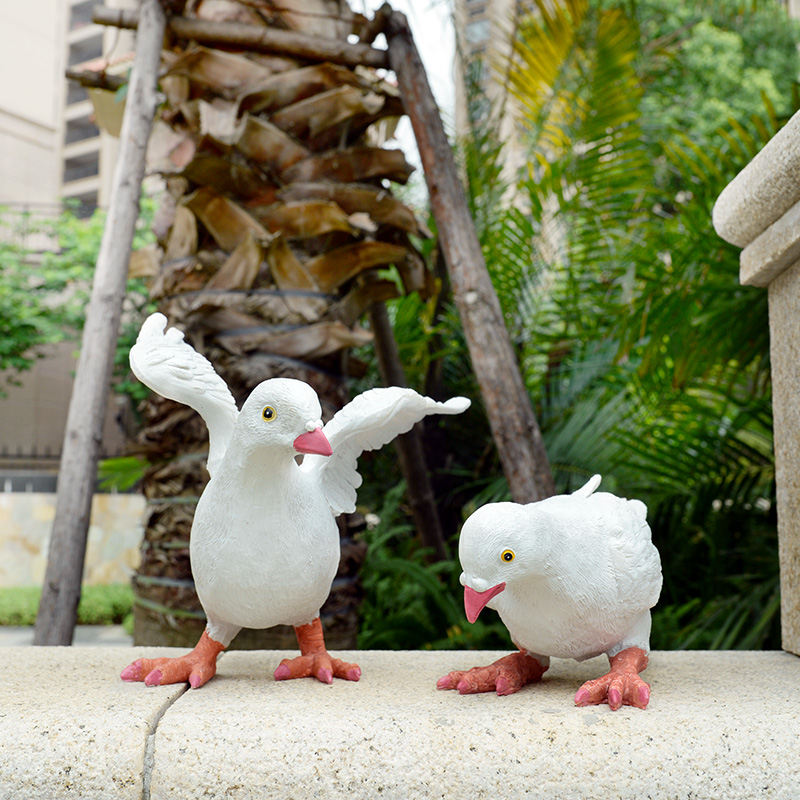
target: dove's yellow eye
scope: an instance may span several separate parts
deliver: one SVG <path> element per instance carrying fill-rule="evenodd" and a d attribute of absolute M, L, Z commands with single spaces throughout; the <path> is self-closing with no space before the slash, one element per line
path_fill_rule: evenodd
<path fill-rule="evenodd" d="M 510 563 L 515 559 L 515 555 L 514 551 L 510 549 L 505 549 L 501 554 L 501 559 L 505 562 Z"/>
<path fill-rule="evenodd" d="M 277 417 L 277 413 L 275 409 L 270 406 L 266 406 L 262 412 L 262 417 L 264 420 L 269 422 L 274 421 Z"/>

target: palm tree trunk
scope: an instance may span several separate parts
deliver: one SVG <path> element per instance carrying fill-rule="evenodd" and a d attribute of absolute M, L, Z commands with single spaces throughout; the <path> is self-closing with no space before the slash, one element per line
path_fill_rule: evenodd
<path fill-rule="evenodd" d="M 151 144 L 152 168 L 166 178 L 168 190 L 155 226 L 162 251 L 161 266 L 150 287 L 152 299 L 197 350 L 210 359 L 240 404 L 260 381 L 277 376 L 299 377 L 315 387 L 328 418 L 347 401 L 347 378 L 364 373 L 364 365 L 343 353 L 372 339 L 358 322 L 373 304 L 397 295 L 394 282 L 376 279 L 374 271 L 395 264 L 406 291 L 429 292 L 434 283 L 408 235 L 428 235 L 411 210 L 393 197 L 388 183 L 405 183 L 412 170 L 399 151 L 382 149 L 380 135 L 403 111 L 396 90 L 367 69 L 352 67 L 346 38 L 355 28 L 348 6 L 335 0 L 304 0 L 298 11 L 255 3 L 217 0 L 212 4 L 195 3 L 193 15 L 171 20 L 172 47 L 164 52 L 161 86 L 166 98 Z M 148 503 L 141 565 L 135 577 L 135 643 L 192 645 L 203 627 L 202 610 L 193 588 L 188 551 L 193 510 L 207 478 L 202 464 L 207 445 L 205 426 L 192 411 L 155 397 L 143 407 L 145 426 L 136 446 L 151 462 L 143 487 Z M 327 638 L 332 647 L 354 647 L 359 596 L 357 575 L 364 548 L 352 538 L 363 521 L 354 515 L 341 522 L 343 561 L 324 612 Z M 271 636 L 239 634 L 238 646 L 294 646 L 294 636 L 282 630 Z M 231 31 L 233 26 L 251 38 L 238 40 L 206 38 L 207 47 L 183 38 L 188 30 Z M 290 56 L 266 55 L 262 44 L 276 36 L 293 42 Z M 419 453 L 410 457 L 419 473 Z M 260 52 L 249 49 L 257 38 Z M 297 50 L 297 41 L 313 47 Z"/>

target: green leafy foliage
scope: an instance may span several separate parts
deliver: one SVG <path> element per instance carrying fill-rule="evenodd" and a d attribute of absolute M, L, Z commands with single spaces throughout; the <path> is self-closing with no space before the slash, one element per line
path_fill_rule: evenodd
<path fill-rule="evenodd" d="M 77 216 L 68 204 L 60 215 L 52 218 L 14 214 L 0 210 L 0 355 L 0 372 L 4 380 L 15 380 L 18 373 L 28 369 L 39 355 L 41 346 L 66 339 L 76 340 L 82 328 L 91 291 L 91 283 L 105 224 L 105 213 L 98 209 L 88 220 Z M 138 382 L 128 382 L 127 354 L 149 305 L 143 280 L 128 280 L 119 344 L 115 358 L 118 379 L 116 388 L 141 400 L 144 390 Z M 143 198 L 132 249 L 138 249 L 153 240 L 150 228 L 156 203 L 150 198 Z M 48 245 L 35 252 L 24 245 L 32 236 Z"/>
<path fill-rule="evenodd" d="M 59 325 L 46 302 L 46 298 L 38 290 L 38 281 L 32 269 L 26 262 L 26 253 L 19 243 L 20 230 L 28 221 L 27 217 L 16 219 L 0 209 L 0 229 L 3 237 L 0 241 L 0 371 L 13 370 L 18 373 L 29 368 L 36 357 L 36 350 L 43 345 L 58 341 L 61 336 Z"/>
<path fill-rule="evenodd" d="M 646 48 L 639 61 L 648 88 L 643 104 L 644 115 L 658 125 L 659 133 L 669 135 L 688 131 L 693 140 L 702 146 L 717 139 L 717 130 L 731 119 L 745 120 L 761 104 L 760 97 L 765 93 L 781 115 L 789 112 L 792 83 L 800 70 L 797 51 L 798 23 L 788 18 L 785 9 L 777 2 L 741 2 L 737 0 L 694 1 L 675 3 L 668 0 L 638 0 L 636 10 Z"/>
<path fill-rule="evenodd" d="M 796 61 L 793 26 L 783 25 L 775 4 L 691 3 L 675 5 L 653 0 L 630 3 L 563 1 L 533 3 L 539 13 L 520 25 L 509 76 L 529 151 L 519 176 L 507 170 L 501 126 L 479 84 L 480 65 L 467 69 L 473 118 L 459 152 L 476 229 L 535 403 L 559 491 L 573 491 L 599 471 L 605 490 L 644 500 L 664 568 L 664 591 L 654 614 L 654 648 L 772 648 L 780 646 L 774 468 L 765 293 L 738 284 L 738 250 L 721 241 L 712 230 L 711 209 L 721 190 L 752 158 L 798 104 L 783 69 Z M 470 626 L 450 599 L 460 597 L 457 561 L 429 565 L 397 504 L 381 510 L 381 524 L 370 532 L 362 647 L 509 647 L 503 628 L 491 612 Z M 416 384 L 426 386 L 433 372 L 479 401 L 456 322 L 446 304 L 423 306 L 413 297 L 392 305 L 395 332 Z M 508 490 L 478 412 L 473 419 L 449 421 L 461 431 L 448 469 L 455 482 L 463 518 L 481 504 L 508 498 Z M 694 117 L 719 89 L 697 95 L 718 59 L 756 87 L 738 107 L 736 99 L 718 124 L 694 126 Z"/>
<path fill-rule="evenodd" d="M 133 489 L 141 479 L 147 466 L 146 462 L 138 456 L 123 456 L 102 460 L 98 465 L 98 475 L 100 490 L 105 491 L 118 491 L 125 492 Z"/>
<path fill-rule="evenodd" d="M 410 525 L 406 521 L 400 505 L 405 493 L 405 484 L 401 482 L 387 492 L 376 523 L 363 534 L 368 546 L 367 556 L 362 569 L 362 581 L 365 595 L 358 644 L 363 649 L 440 649 L 458 647 L 473 649 L 507 648 L 511 645 L 505 628 L 496 620 L 468 625 L 460 599 L 461 593 L 458 581 L 460 570 L 453 560 L 430 563 L 428 552 L 421 548 Z"/>
<path fill-rule="evenodd" d="M 604 475 L 604 489 L 644 500 L 664 566 L 665 586 L 654 620 L 654 647 L 779 647 L 775 497 L 766 295 L 738 283 L 738 250 L 721 241 L 712 229 L 711 210 L 716 197 L 798 106 L 787 75 L 797 75 L 796 30 L 775 3 L 671 3 L 649 0 L 637 3 L 559 1 L 534 3 L 537 12 L 519 28 L 510 75 L 522 127 L 528 134 L 529 168 L 521 174 L 513 206 L 527 219 L 518 223 L 507 210 L 476 217 L 482 242 L 501 256 L 491 261 L 493 278 L 515 335 L 559 490 L 572 491 L 596 471 Z M 481 192 L 499 172 L 481 122 L 465 146 L 483 157 L 466 157 L 470 193 Z M 503 483 L 486 479 L 479 500 L 503 497 Z M 716 84 L 729 79 L 751 88 L 734 99 Z M 732 100 L 717 117 L 715 98 Z"/>

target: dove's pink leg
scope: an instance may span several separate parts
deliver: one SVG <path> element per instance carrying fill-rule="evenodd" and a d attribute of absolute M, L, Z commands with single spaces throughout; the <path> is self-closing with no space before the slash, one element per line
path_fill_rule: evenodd
<path fill-rule="evenodd" d="M 138 659 L 123 670 L 120 677 L 127 682 L 142 681 L 149 686 L 172 684 L 188 681 L 192 688 L 198 688 L 210 680 L 216 673 L 216 661 L 219 654 L 225 649 L 222 644 L 214 640 L 204 631 L 199 641 L 191 652 L 181 657 L 172 658 Z"/>
<path fill-rule="evenodd" d="M 277 681 L 303 677 L 314 677 L 325 683 L 332 683 L 334 677 L 358 682 L 361 674 L 360 667 L 331 657 L 326 650 L 320 618 L 316 617 L 311 623 L 294 628 L 302 655 L 292 659 L 283 659 L 273 675 Z"/>
<path fill-rule="evenodd" d="M 496 690 L 497 695 L 508 695 L 518 691 L 527 684 L 539 681 L 548 669 L 535 658 L 522 651 L 505 656 L 486 667 L 476 667 L 466 671 L 452 671 L 437 681 L 437 689 L 456 689 L 462 694 L 485 692 Z"/>
<path fill-rule="evenodd" d="M 648 706 L 650 695 L 650 686 L 638 675 L 648 666 L 648 657 L 643 649 L 631 647 L 610 658 L 611 670 L 600 678 L 588 681 L 576 692 L 575 703 L 579 706 L 603 703 L 606 699 L 611 710 L 617 710 L 623 705 L 629 705 L 644 709 Z"/>

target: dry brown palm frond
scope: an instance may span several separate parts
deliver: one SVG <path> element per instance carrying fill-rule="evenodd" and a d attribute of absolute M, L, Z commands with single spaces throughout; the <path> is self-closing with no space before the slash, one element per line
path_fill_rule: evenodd
<path fill-rule="evenodd" d="M 365 93 L 351 86 L 341 86 L 284 107 L 270 116 L 270 121 L 286 133 L 299 138 L 314 137 L 360 114 L 375 115 L 382 109 L 385 99 L 380 95 L 370 92 Z"/>
<path fill-rule="evenodd" d="M 227 252 L 233 251 L 247 235 L 267 243 L 272 239 L 272 235 L 240 206 L 228 198 L 204 186 L 184 199 L 183 203 L 201 222 L 220 247 Z"/>
<path fill-rule="evenodd" d="M 327 252 L 308 261 L 305 266 L 322 291 L 331 292 L 366 269 L 393 264 L 403 261 L 407 255 L 407 250 L 403 247 L 376 241 L 363 241 Z"/>
<path fill-rule="evenodd" d="M 367 147 L 353 147 L 343 151 L 335 150 L 305 158 L 282 172 L 281 178 L 288 183 L 328 180 L 343 182 L 361 182 L 370 179 L 386 179 L 402 184 L 406 183 L 414 169 L 406 160 L 402 151 Z"/>
<path fill-rule="evenodd" d="M 243 238 L 219 270 L 206 285 L 205 289 L 250 289 L 253 285 L 259 272 L 263 258 L 263 244 L 247 232 Z"/>
<path fill-rule="evenodd" d="M 251 209 L 255 217 L 272 233 L 281 233 L 288 238 L 307 238 L 317 236 L 334 231 L 340 231 L 355 235 L 356 231 L 347 216 L 338 204 L 322 200 L 307 200 L 273 204 L 265 208 L 257 208 Z"/>
<path fill-rule="evenodd" d="M 240 96 L 239 105 L 240 112 L 248 112 L 255 115 L 286 107 L 321 93 L 344 86 L 360 87 L 363 83 L 351 70 L 341 66 L 327 63 L 322 63 L 272 75 L 256 86 L 249 88 Z"/>
<path fill-rule="evenodd" d="M 337 183 L 328 181 L 324 182 L 305 182 L 297 181 L 277 191 L 278 198 L 287 202 L 316 199 L 324 199 L 334 202 L 348 215 L 359 213 L 367 213 L 376 223 L 390 225 L 425 238 L 430 238 L 431 233 L 416 217 L 412 209 L 398 200 L 387 190 L 382 187 L 365 184 Z"/>

